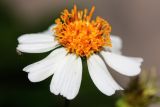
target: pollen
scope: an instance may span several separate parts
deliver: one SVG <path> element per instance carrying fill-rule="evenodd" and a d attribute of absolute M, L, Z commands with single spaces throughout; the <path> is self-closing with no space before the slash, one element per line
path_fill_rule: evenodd
<path fill-rule="evenodd" d="M 62 12 L 60 18 L 56 19 L 55 24 L 56 22 L 56 26 L 53 30 L 55 31 L 56 38 L 61 45 L 67 49 L 69 53 L 74 53 L 79 56 L 82 57 L 87 57 L 87 58 L 94 53 L 96 53 L 102 50 L 104 46 L 112 47 L 110 46 L 112 46 L 110 37 L 111 27 L 107 21 L 102 18 L 98 16 L 97 16 L 95 20 L 93 20 L 91 19 L 95 9 L 94 5 L 91 9 L 89 13 L 87 9 L 86 9 L 78 11 L 76 5 L 74 5 L 74 7 L 70 12 L 66 9 Z"/>

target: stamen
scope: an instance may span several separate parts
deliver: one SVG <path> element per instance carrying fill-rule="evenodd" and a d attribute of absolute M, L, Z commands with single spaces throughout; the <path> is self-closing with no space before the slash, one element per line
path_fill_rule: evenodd
<path fill-rule="evenodd" d="M 93 6 L 90 12 L 88 18 L 88 20 L 89 22 L 94 12 L 95 8 L 95 6 Z"/>
<path fill-rule="evenodd" d="M 78 19 L 77 12 L 77 8 L 75 4 L 74 7 L 74 16 L 76 21 Z"/>
<path fill-rule="evenodd" d="M 63 10 L 65 11 L 61 13 L 63 14 L 55 21 L 57 25 L 56 26 L 54 29 L 56 34 L 56 38 L 60 44 L 66 48 L 70 53 L 74 53 L 79 56 L 84 57 L 88 57 L 92 54 L 100 51 L 105 46 L 111 47 L 111 43 L 110 36 L 111 28 L 108 22 L 103 19 L 99 17 L 96 18 L 96 20 L 91 20 L 95 7 L 92 7 L 91 12 L 90 10 L 89 15 L 87 15 L 88 11 L 86 8 L 84 11 L 77 11 L 77 8 L 75 4 L 73 9 L 69 12 L 68 10 Z"/>

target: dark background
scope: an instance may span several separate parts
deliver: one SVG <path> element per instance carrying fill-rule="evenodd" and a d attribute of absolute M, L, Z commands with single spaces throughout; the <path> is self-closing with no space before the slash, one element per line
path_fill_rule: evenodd
<path fill-rule="evenodd" d="M 48 53 L 40 54 L 24 54 L 19 56 L 16 51 L 17 39 L 21 34 L 28 33 L 40 32 L 47 29 L 50 25 L 54 23 L 55 18 L 59 16 L 61 11 L 65 8 L 71 9 L 75 2 L 80 9 L 86 8 L 90 9 L 92 5 L 96 5 L 96 10 L 94 16 L 101 16 L 105 19 L 109 21 L 112 26 L 112 34 L 120 36 L 123 40 L 123 54 L 130 56 L 139 56 L 144 58 L 143 68 L 148 69 L 153 66 L 159 70 L 160 56 L 160 14 L 160 1 L 158 0 L 95 0 L 53 0 L 0 0 L 0 48 L 1 46 L 0 55 L 0 107 L 7 107 L 11 106 L 20 107 L 56 107 L 58 106 L 63 107 L 64 103 L 64 98 L 51 94 L 49 90 L 49 86 L 51 78 L 39 83 L 31 83 L 27 77 L 27 73 L 23 72 L 22 69 L 29 64 L 39 60 L 43 58 L 48 55 Z M 111 97 L 105 96 L 95 87 L 88 74 L 86 67 L 84 66 L 83 79 L 80 91 L 78 95 L 71 103 L 71 107 L 85 107 L 89 106 L 96 107 L 114 107 L 114 105 L 119 93 Z M 122 85 L 125 86 L 129 78 L 117 74 L 113 72 L 113 74 Z"/>

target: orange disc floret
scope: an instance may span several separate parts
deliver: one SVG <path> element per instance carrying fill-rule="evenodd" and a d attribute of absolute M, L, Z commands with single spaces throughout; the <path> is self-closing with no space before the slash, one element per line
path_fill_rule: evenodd
<path fill-rule="evenodd" d="M 54 28 L 56 36 L 56 38 L 60 44 L 66 48 L 70 53 L 75 53 L 79 56 L 84 57 L 88 57 L 92 54 L 96 52 L 98 52 L 104 47 L 102 46 L 107 46 L 111 47 L 111 42 L 110 37 L 111 27 L 108 22 L 103 19 L 99 17 L 98 16 L 95 20 L 91 20 L 92 15 L 94 11 L 95 7 L 92 7 L 91 11 L 87 15 L 88 11 L 86 8 L 84 11 L 77 11 L 76 5 L 75 4 L 74 9 L 72 9 L 70 13 L 67 9 L 63 11 L 61 16 L 59 17 L 61 18 L 56 19 L 56 27 Z"/>

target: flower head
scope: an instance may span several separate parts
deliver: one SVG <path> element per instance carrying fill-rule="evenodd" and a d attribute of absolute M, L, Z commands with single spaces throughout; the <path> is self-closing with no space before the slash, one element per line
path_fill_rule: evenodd
<path fill-rule="evenodd" d="M 139 74 L 141 70 L 140 67 L 143 60 L 142 58 L 126 57 L 121 55 L 122 42 L 120 38 L 112 35 L 110 37 L 111 28 L 107 21 L 99 17 L 96 18 L 96 20 L 91 20 L 92 15 L 94 10 L 94 6 L 91 10 L 88 15 L 87 8 L 83 11 L 78 11 L 75 5 L 74 8 L 70 13 L 67 9 L 63 11 L 61 16 L 56 20 L 56 24 L 50 27 L 47 31 L 39 33 L 29 34 L 25 34 L 19 37 L 18 40 L 19 44 L 18 45 L 17 50 L 21 52 L 32 53 L 40 53 L 47 52 L 53 50 L 49 56 L 38 62 L 31 64 L 22 70 L 28 72 L 28 77 L 30 81 L 34 82 L 38 82 L 43 80 L 54 74 L 50 86 L 50 91 L 56 95 L 61 95 L 67 98 L 67 99 L 71 99 L 75 98 L 79 91 L 80 86 L 82 77 L 82 63 L 81 58 L 86 57 L 89 73 L 93 81 L 96 86 L 102 93 L 106 95 L 110 95 L 114 94 L 116 90 L 121 90 L 123 89 L 113 78 L 109 72 L 106 65 L 107 64 L 116 71 L 124 75 L 130 76 L 134 76 Z M 57 46 L 62 46 L 58 48 Z"/>
<path fill-rule="evenodd" d="M 83 11 L 77 11 L 76 5 L 75 4 L 73 11 L 72 9 L 71 14 L 68 10 L 64 10 L 64 11 L 61 16 L 61 19 L 58 18 L 56 21 L 56 25 L 54 29 L 55 30 L 56 38 L 60 44 L 66 48 L 70 53 L 77 53 L 75 54 L 82 57 L 84 56 L 88 57 L 92 54 L 101 51 L 104 46 L 108 46 L 111 47 L 111 43 L 110 36 L 111 28 L 108 22 L 103 19 L 99 17 L 96 18 L 96 20 L 91 20 L 92 15 L 94 11 L 95 7 L 92 7 L 92 8 L 89 14 L 87 15 L 88 10 L 86 9 Z"/>

